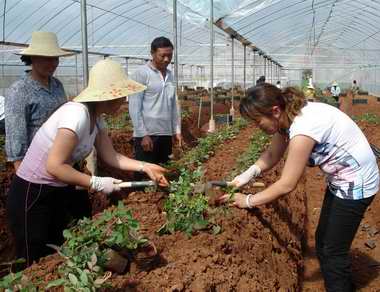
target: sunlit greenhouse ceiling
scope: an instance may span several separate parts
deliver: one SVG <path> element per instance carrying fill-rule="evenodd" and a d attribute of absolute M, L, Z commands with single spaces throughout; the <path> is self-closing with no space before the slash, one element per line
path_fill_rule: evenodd
<path fill-rule="evenodd" d="M 245 40 L 247 66 L 253 66 L 253 48 L 282 66 L 284 72 L 294 72 L 305 69 L 313 69 L 314 79 L 329 83 L 334 78 L 364 78 L 371 70 L 375 71 L 379 63 L 380 41 L 380 1 L 366 0 L 349 1 L 345 0 L 214 0 L 214 66 L 220 70 L 230 70 L 232 58 L 231 51 L 231 34 L 236 37 L 234 58 L 237 68 L 242 67 L 244 56 L 243 45 L 240 40 Z M 173 39 L 173 0 L 131 0 L 127 1 L 113 0 L 87 0 L 87 16 L 88 50 L 91 52 L 149 59 L 150 55 L 150 43 L 156 36 L 165 36 Z M 36 30 L 51 31 L 57 34 L 61 46 L 68 49 L 81 50 L 81 0 L 1 0 L 2 15 L 1 28 L 3 44 L 28 44 L 31 40 L 31 33 Z M 178 55 L 180 64 L 210 67 L 210 0 L 177 0 Z M 17 47 L 3 46 L 2 64 L 17 63 L 18 59 L 11 56 Z"/>

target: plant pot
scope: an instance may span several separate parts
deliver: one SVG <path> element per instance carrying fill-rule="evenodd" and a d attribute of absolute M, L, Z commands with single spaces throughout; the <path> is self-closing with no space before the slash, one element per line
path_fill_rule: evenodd
<path fill-rule="evenodd" d="M 124 274 L 127 266 L 128 264 L 128 259 L 127 259 L 119 254 L 119 253 L 112 249 L 108 249 L 104 252 L 107 258 L 107 262 L 105 264 L 105 269 L 114 272 L 118 274 Z"/>

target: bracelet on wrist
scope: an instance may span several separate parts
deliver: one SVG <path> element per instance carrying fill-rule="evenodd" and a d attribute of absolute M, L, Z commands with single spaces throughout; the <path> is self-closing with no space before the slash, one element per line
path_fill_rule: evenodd
<path fill-rule="evenodd" d="M 252 195 L 253 194 L 248 194 L 246 197 L 246 202 L 247 208 L 252 208 L 252 205 L 250 203 L 250 199 Z"/>
<path fill-rule="evenodd" d="M 94 176 L 91 176 L 90 181 L 88 188 L 88 193 L 90 193 L 90 194 L 95 192 L 93 185 L 94 181 Z"/>

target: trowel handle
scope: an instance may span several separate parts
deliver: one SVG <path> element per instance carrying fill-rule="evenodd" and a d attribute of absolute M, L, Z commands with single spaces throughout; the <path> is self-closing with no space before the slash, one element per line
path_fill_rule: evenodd
<path fill-rule="evenodd" d="M 120 188 L 124 188 L 141 187 L 145 187 L 154 186 L 157 184 L 153 181 L 133 181 L 129 182 L 123 182 L 119 184 Z"/>
<path fill-rule="evenodd" d="M 261 182 L 254 182 L 252 185 L 252 187 L 265 187 L 265 183 Z"/>

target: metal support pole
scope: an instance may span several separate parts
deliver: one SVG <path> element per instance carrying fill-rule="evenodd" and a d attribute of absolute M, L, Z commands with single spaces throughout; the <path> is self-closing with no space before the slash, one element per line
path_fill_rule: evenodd
<path fill-rule="evenodd" d="M 78 96 L 79 92 L 79 83 L 78 68 L 78 56 L 79 55 L 75 54 L 75 70 L 76 74 L 75 72 L 76 76 L 76 93 Z"/>
<path fill-rule="evenodd" d="M 214 9 L 213 4 L 213 0 L 210 0 L 210 18 L 209 22 L 210 28 L 210 76 L 210 104 L 211 102 L 210 109 L 210 116 L 209 127 L 208 131 L 210 132 L 214 132 L 215 131 L 215 127 L 214 112 L 213 114 L 214 108 L 213 102 L 214 96 L 213 84 L 214 80 L 214 29 L 214 25 L 213 18 L 214 20 L 213 9 Z"/>
<path fill-rule="evenodd" d="M 231 37 L 231 60 L 232 64 L 231 69 L 232 69 L 231 74 L 231 103 L 230 114 L 232 118 L 232 120 L 234 119 L 234 115 L 235 109 L 234 111 L 234 106 L 235 84 L 235 66 L 234 44 L 234 37 Z"/>
<path fill-rule="evenodd" d="M 253 54 L 253 69 L 252 67 L 253 73 L 253 86 L 255 86 L 256 82 L 256 52 L 254 49 Z"/>
<path fill-rule="evenodd" d="M 244 44 L 243 48 L 244 53 L 243 60 L 243 80 L 244 94 L 245 96 L 246 84 L 246 45 Z"/>
<path fill-rule="evenodd" d="M 271 80 L 271 84 L 274 84 L 273 79 L 273 63 L 274 62 L 270 61 L 270 72 Z"/>
<path fill-rule="evenodd" d="M 127 76 L 129 76 L 128 72 L 129 68 L 129 58 L 125 58 L 125 69 Z"/>
<path fill-rule="evenodd" d="M 179 82 L 178 77 L 179 76 L 178 71 L 178 38 L 177 19 L 177 0 L 173 0 L 173 28 L 174 48 L 174 73 L 176 90 L 178 90 L 178 86 Z"/>
<path fill-rule="evenodd" d="M 179 130 L 180 132 L 181 118 L 181 106 L 178 97 L 178 86 L 179 82 L 178 75 L 179 77 L 178 70 L 178 57 L 179 53 L 178 40 L 177 17 L 177 0 L 173 0 L 173 25 L 174 45 L 174 69 L 175 89 L 175 95 L 177 112 L 178 118 L 177 125 L 179 125 Z M 178 131 L 178 129 L 175 130 Z"/>
<path fill-rule="evenodd" d="M 278 81 L 278 68 L 277 64 L 275 64 L 274 69 L 274 73 L 276 81 L 277 83 Z"/>
<path fill-rule="evenodd" d="M 202 70 L 203 74 L 202 72 L 203 87 L 207 88 L 207 84 L 205 84 L 206 82 L 206 76 L 205 65 L 204 67 L 203 65 Z"/>
<path fill-rule="evenodd" d="M 191 65 L 190 68 L 190 81 L 192 85 L 193 79 L 193 65 Z"/>
<path fill-rule="evenodd" d="M 81 25 L 82 45 L 82 56 L 83 76 L 83 88 L 87 87 L 88 81 L 89 70 L 88 69 L 88 48 L 87 27 L 87 11 L 86 0 L 81 0 Z"/>
<path fill-rule="evenodd" d="M 201 77 L 200 79 L 201 73 L 200 74 L 201 70 L 201 66 L 198 66 L 197 64 L 197 78 L 196 76 L 197 83 L 197 87 L 201 87 Z"/>
<path fill-rule="evenodd" d="M 264 76 L 267 80 L 267 75 L 266 72 L 267 74 L 266 65 L 266 58 L 267 57 L 263 56 L 264 68 Z"/>

